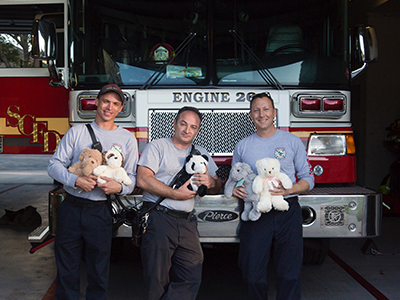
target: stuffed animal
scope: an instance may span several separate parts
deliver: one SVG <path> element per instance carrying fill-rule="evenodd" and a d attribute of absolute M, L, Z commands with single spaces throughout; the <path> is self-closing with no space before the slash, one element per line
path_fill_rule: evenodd
<path fill-rule="evenodd" d="M 264 158 L 256 161 L 256 166 L 258 174 L 255 179 L 253 183 L 253 192 L 260 195 L 260 200 L 258 204 L 258 210 L 261 212 L 269 212 L 273 207 L 277 210 L 284 211 L 289 209 L 289 205 L 282 195 L 272 196 L 268 190 L 273 189 L 279 186 L 278 179 L 282 184 L 282 185 L 286 190 L 292 188 L 292 183 L 289 177 L 285 174 L 280 172 L 280 164 L 277 159 L 269 158 Z"/>
<path fill-rule="evenodd" d="M 97 182 L 102 183 L 107 182 L 101 178 L 101 176 L 108 177 L 113 179 L 118 182 L 123 184 L 128 185 L 132 184 L 132 181 L 127 174 L 124 168 L 123 169 L 124 163 L 124 159 L 122 154 L 119 148 L 113 147 L 112 149 L 103 153 L 103 158 L 102 165 L 98 166 L 93 172 L 95 176 L 98 176 Z"/>
<path fill-rule="evenodd" d="M 191 175 L 197 173 L 206 173 L 208 162 L 208 157 L 205 155 L 200 155 L 194 154 L 196 155 L 190 155 L 186 158 L 185 169 L 186 173 L 190 174 Z M 191 177 L 191 181 L 188 187 L 190 190 L 197 191 L 197 194 L 201 197 L 203 197 L 207 192 L 207 187 L 204 185 L 196 186 L 198 185 L 193 184 L 192 175 Z"/>
<path fill-rule="evenodd" d="M 225 185 L 225 192 L 224 190 L 225 197 L 229 198 L 232 196 L 233 190 L 236 186 L 240 186 L 244 185 L 244 188 L 248 195 L 243 199 L 244 203 L 244 209 L 241 215 L 241 219 L 244 221 L 249 221 L 247 220 L 255 221 L 260 218 L 261 214 L 258 210 L 257 206 L 259 201 L 260 196 L 254 193 L 253 194 L 252 185 L 254 180 L 256 176 L 249 165 L 245 163 L 238 162 L 231 168 L 230 175 Z"/>
<path fill-rule="evenodd" d="M 68 171 L 79 176 L 87 176 L 93 174 L 93 170 L 97 167 L 101 165 L 102 161 L 102 155 L 98 150 L 87 148 L 85 148 L 81 153 L 79 157 L 79 161 L 78 161 L 68 168 Z"/>

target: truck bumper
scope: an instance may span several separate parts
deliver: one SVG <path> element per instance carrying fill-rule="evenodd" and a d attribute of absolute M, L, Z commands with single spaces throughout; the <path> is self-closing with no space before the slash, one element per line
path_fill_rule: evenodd
<path fill-rule="evenodd" d="M 299 201 L 303 215 L 303 238 L 351 238 L 374 237 L 381 234 L 382 209 L 382 195 L 372 190 L 354 185 L 343 187 L 317 187 L 305 194 L 299 195 Z M 235 197 L 227 198 L 221 195 L 208 195 L 201 198 L 197 196 L 194 212 L 197 218 L 199 235 L 201 243 L 226 243 L 239 242 L 238 234 L 240 229 L 240 214 L 242 203 Z M 57 221 L 57 209 L 65 195 L 62 188 L 49 192 L 49 221 L 50 227 L 49 234 L 54 237 Z M 142 195 L 130 195 L 121 198 L 126 206 L 141 206 Z M 131 225 L 123 223 L 115 234 L 116 237 L 131 237 Z M 47 240 L 48 236 L 39 238 L 31 234 L 28 240 L 37 242 Z M 120 207 L 116 206 L 112 208 L 118 212 Z"/>
<path fill-rule="evenodd" d="M 303 213 L 303 233 L 304 237 L 317 238 L 375 237 L 381 234 L 382 210 L 382 195 L 372 190 L 362 187 L 354 185 L 343 187 L 318 187 L 307 193 L 299 196 L 299 200 Z"/>
<path fill-rule="evenodd" d="M 305 194 L 299 195 L 299 201 L 303 214 L 303 237 L 308 238 L 350 238 L 373 237 L 381 235 L 382 205 L 382 195 L 372 190 L 354 185 L 343 187 L 317 187 Z M 240 225 L 240 218 L 241 204 L 236 197 L 227 198 L 220 195 L 208 195 L 201 198 L 197 197 L 194 212 L 197 217 L 200 239 L 203 243 L 226 242 L 239 242 L 238 235 Z M 124 224 L 118 229 L 118 236 L 131 236 L 130 227 Z M 137 202 L 139 196 L 127 196 L 125 200 L 128 205 Z"/>

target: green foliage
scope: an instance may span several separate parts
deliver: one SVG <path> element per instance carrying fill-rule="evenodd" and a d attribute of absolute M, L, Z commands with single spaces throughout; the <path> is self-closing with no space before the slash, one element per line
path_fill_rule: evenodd
<path fill-rule="evenodd" d="M 11 34 L 0 34 L 0 63 L 7 68 L 29 67 L 30 63 L 29 52 L 29 48 L 31 39 L 30 35 L 26 34 L 17 35 Z"/>

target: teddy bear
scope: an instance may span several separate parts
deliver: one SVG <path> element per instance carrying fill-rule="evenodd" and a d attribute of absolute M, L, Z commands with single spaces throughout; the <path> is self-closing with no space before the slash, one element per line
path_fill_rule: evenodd
<path fill-rule="evenodd" d="M 87 148 L 86 148 L 80 153 L 79 157 L 79 161 L 78 161 L 68 168 L 68 171 L 79 176 L 87 176 L 93 174 L 93 170 L 97 167 L 101 165 L 102 161 L 102 155 L 98 150 Z"/>
<path fill-rule="evenodd" d="M 261 212 L 269 212 L 273 206 L 276 210 L 283 211 L 288 210 L 289 206 L 288 202 L 284 199 L 282 195 L 272 196 L 269 191 L 279 186 L 278 179 L 282 184 L 285 189 L 289 189 L 293 186 L 292 182 L 289 177 L 285 174 L 280 172 L 280 164 L 279 160 L 272 158 L 264 158 L 256 161 L 256 166 L 258 174 L 254 180 L 252 188 L 253 192 L 260 195 L 260 199 L 258 205 L 258 210 Z"/>
<path fill-rule="evenodd" d="M 228 198 L 232 197 L 233 190 L 236 186 L 240 186 L 244 185 L 244 188 L 248 195 L 243 199 L 244 203 L 244 209 L 241 215 L 241 219 L 244 221 L 249 221 L 247 220 L 255 221 L 259 219 L 261 215 L 261 211 L 260 213 L 257 206 L 259 201 L 260 195 L 253 193 L 252 186 L 254 180 L 256 175 L 252 170 L 250 166 L 246 163 L 238 162 L 231 168 L 230 175 L 225 185 L 224 195 Z"/>
<path fill-rule="evenodd" d="M 190 175 L 197 173 L 206 173 L 208 162 L 208 157 L 205 155 L 191 154 L 186 158 L 185 169 L 186 173 Z M 190 190 L 197 191 L 197 194 L 201 197 L 203 197 L 207 192 L 207 186 L 203 185 L 198 186 L 194 184 L 193 185 L 192 175 L 191 177 L 191 181 L 188 187 Z"/>
<path fill-rule="evenodd" d="M 113 179 L 118 182 L 123 184 L 128 185 L 132 184 L 132 181 L 127 174 L 124 168 L 123 169 L 124 163 L 124 158 L 121 151 L 118 147 L 114 147 L 109 150 L 103 153 L 103 157 L 102 164 L 94 169 L 93 174 L 98 177 L 97 182 L 102 183 L 107 182 L 101 178 L 101 176 L 108 177 Z"/>

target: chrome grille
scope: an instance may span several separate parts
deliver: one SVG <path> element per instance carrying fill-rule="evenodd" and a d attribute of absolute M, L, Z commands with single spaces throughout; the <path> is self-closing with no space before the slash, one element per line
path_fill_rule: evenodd
<path fill-rule="evenodd" d="M 194 144 L 204 147 L 210 154 L 215 156 L 232 155 L 235 146 L 239 141 L 255 132 L 255 128 L 249 117 L 248 110 L 232 110 L 228 111 L 218 110 L 201 110 L 203 117 L 201 129 L 198 135 L 194 140 Z M 149 110 L 149 141 L 162 138 L 171 137 L 173 134 L 173 122 L 178 110 Z"/>
<path fill-rule="evenodd" d="M 231 167 L 231 165 L 219 165 L 216 174 L 220 180 L 224 181 L 228 180 Z"/>
<path fill-rule="evenodd" d="M 322 226 L 333 227 L 338 227 L 347 225 L 346 219 L 347 215 L 346 211 L 346 207 L 342 205 L 323 205 L 325 206 L 321 206 L 321 224 Z"/>
<path fill-rule="evenodd" d="M 316 187 L 310 191 L 309 191 L 303 194 L 310 195 L 367 195 L 376 193 L 374 191 L 367 188 L 355 185 L 347 185 L 349 186 L 331 187 Z"/>

